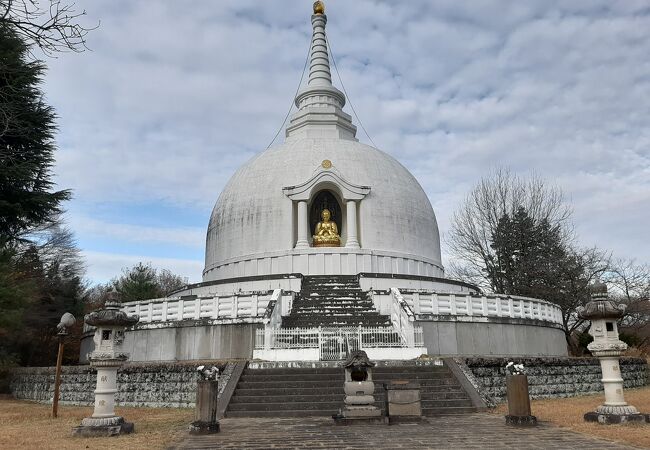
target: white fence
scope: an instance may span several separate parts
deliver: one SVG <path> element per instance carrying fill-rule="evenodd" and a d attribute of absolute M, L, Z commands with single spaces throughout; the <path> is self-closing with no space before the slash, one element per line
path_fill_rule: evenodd
<path fill-rule="evenodd" d="M 413 291 L 400 291 L 392 287 L 390 294 L 374 294 L 375 303 L 383 314 L 393 314 L 396 300 L 400 295 L 416 316 L 427 315 L 441 315 L 464 316 L 471 320 L 472 317 L 500 317 L 530 319 L 562 324 L 562 314 L 560 308 L 555 304 L 542 300 L 516 296 L 498 295 L 475 295 L 460 293 L 441 293 L 423 290 Z"/>
<path fill-rule="evenodd" d="M 413 327 L 413 338 L 406 343 L 393 327 L 360 327 L 347 327 L 329 328 L 331 327 L 272 329 L 267 327 L 256 330 L 255 343 L 255 350 L 288 349 L 319 349 L 319 360 L 338 360 L 343 359 L 351 352 L 355 350 L 362 350 L 386 348 L 424 348 L 423 336 L 421 327 Z"/>
<path fill-rule="evenodd" d="M 274 291 L 263 291 L 261 292 L 240 292 L 232 294 L 208 297 L 198 297 L 193 299 L 171 298 L 156 299 L 124 303 L 123 310 L 128 314 L 138 314 L 142 323 L 207 319 L 233 319 L 259 317 L 263 316 Z"/>

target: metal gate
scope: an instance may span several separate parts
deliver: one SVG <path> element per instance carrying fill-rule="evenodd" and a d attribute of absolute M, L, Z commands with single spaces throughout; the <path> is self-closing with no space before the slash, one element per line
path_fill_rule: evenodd
<path fill-rule="evenodd" d="M 320 347 L 320 360 L 344 360 L 352 352 L 360 349 L 361 330 L 360 327 L 346 327 L 342 328 L 321 328 L 319 347 Z"/>

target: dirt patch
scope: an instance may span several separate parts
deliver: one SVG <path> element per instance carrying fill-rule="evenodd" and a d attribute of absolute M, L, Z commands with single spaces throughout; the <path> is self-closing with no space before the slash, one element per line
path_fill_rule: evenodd
<path fill-rule="evenodd" d="M 531 405 L 532 413 L 541 421 L 550 422 L 558 426 L 594 436 L 615 441 L 634 445 L 650 449 L 650 424 L 601 425 L 596 423 L 584 422 L 583 415 L 587 412 L 592 411 L 604 401 L 603 395 L 589 395 L 585 396 L 560 399 L 533 400 Z M 641 412 L 650 414 L 650 385 L 642 388 L 624 390 L 626 401 L 633 405 Z M 501 404 L 493 411 L 497 414 L 507 414 L 507 405 Z"/>
<path fill-rule="evenodd" d="M 193 418 L 193 410 L 187 409 L 122 408 L 116 408 L 116 412 L 135 424 L 135 434 L 103 438 L 75 438 L 71 436 L 72 427 L 78 426 L 83 418 L 92 414 L 92 407 L 59 406 L 59 417 L 55 419 L 51 417 L 51 406 L 24 401 L 0 399 L 0 448 L 5 449 L 33 448 L 42 449 L 133 449 L 147 448 L 156 449 L 166 448 L 171 442 L 180 438 Z"/>

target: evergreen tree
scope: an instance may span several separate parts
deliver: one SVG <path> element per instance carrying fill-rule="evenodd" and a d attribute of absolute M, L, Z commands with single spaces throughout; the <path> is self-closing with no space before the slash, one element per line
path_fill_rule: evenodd
<path fill-rule="evenodd" d="M 19 238 L 25 233 L 49 220 L 61 210 L 60 203 L 70 197 L 69 190 L 54 191 L 50 173 L 53 162 L 55 117 L 53 109 L 44 103 L 41 89 L 42 77 L 45 68 L 41 61 L 29 61 L 29 47 L 17 37 L 15 31 L 6 24 L 0 22 L 0 246 Z"/>
<path fill-rule="evenodd" d="M 149 265 L 140 263 L 129 269 L 125 269 L 122 276 L 112 282 L 115 289 L 120 295 L 121 301 L 125 302 L 150 299 L 159 297 L 163 295 L 158 282 L 156 271 Z"/>

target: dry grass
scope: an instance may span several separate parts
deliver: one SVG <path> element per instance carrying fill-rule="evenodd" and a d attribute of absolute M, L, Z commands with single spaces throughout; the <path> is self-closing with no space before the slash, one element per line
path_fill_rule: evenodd
<path fill-rule="evenodd" d="M 635 424 L 613 425 L 602 425 L 595 423 L 584 422 L 583 417 L 584 413 L 592 411 L 604 401 L 603 395 L 590 395 L 578 397 L 558 399 L 533 400 L 531 406 L 532 412 L 539 420 L 552 423 L 558 426 L 602 438 L 643 447 L 650 448 L 650 424 L 643 425 Z M 626 401 L 635 406 L 641 412 L 650 413 L 650 385 L 643 388 L 625 390 Z M 494 410 L 496 414 L 507 414 L 507 405 L 502 404 Z"/>
<path fill-rule="evenodd" d="M 73 438 L 71 434 L 72 427 L 78 426 L 83 418 L 92 414 L 92 407 L 60 406 L 57 420 L 51 417 L 51 405 L 45 405 L 24 401 L 0 399 L 0 448 L 5 449 L 132 449 L 148 449 L 165 448 L 173 441 L 179 438 L 193 418 L 193 409 L 116 408 L 118 414 L 123 415 L 127 421 L 135 422 L 135 433 L 116 437 L 96 438 Z"/>

